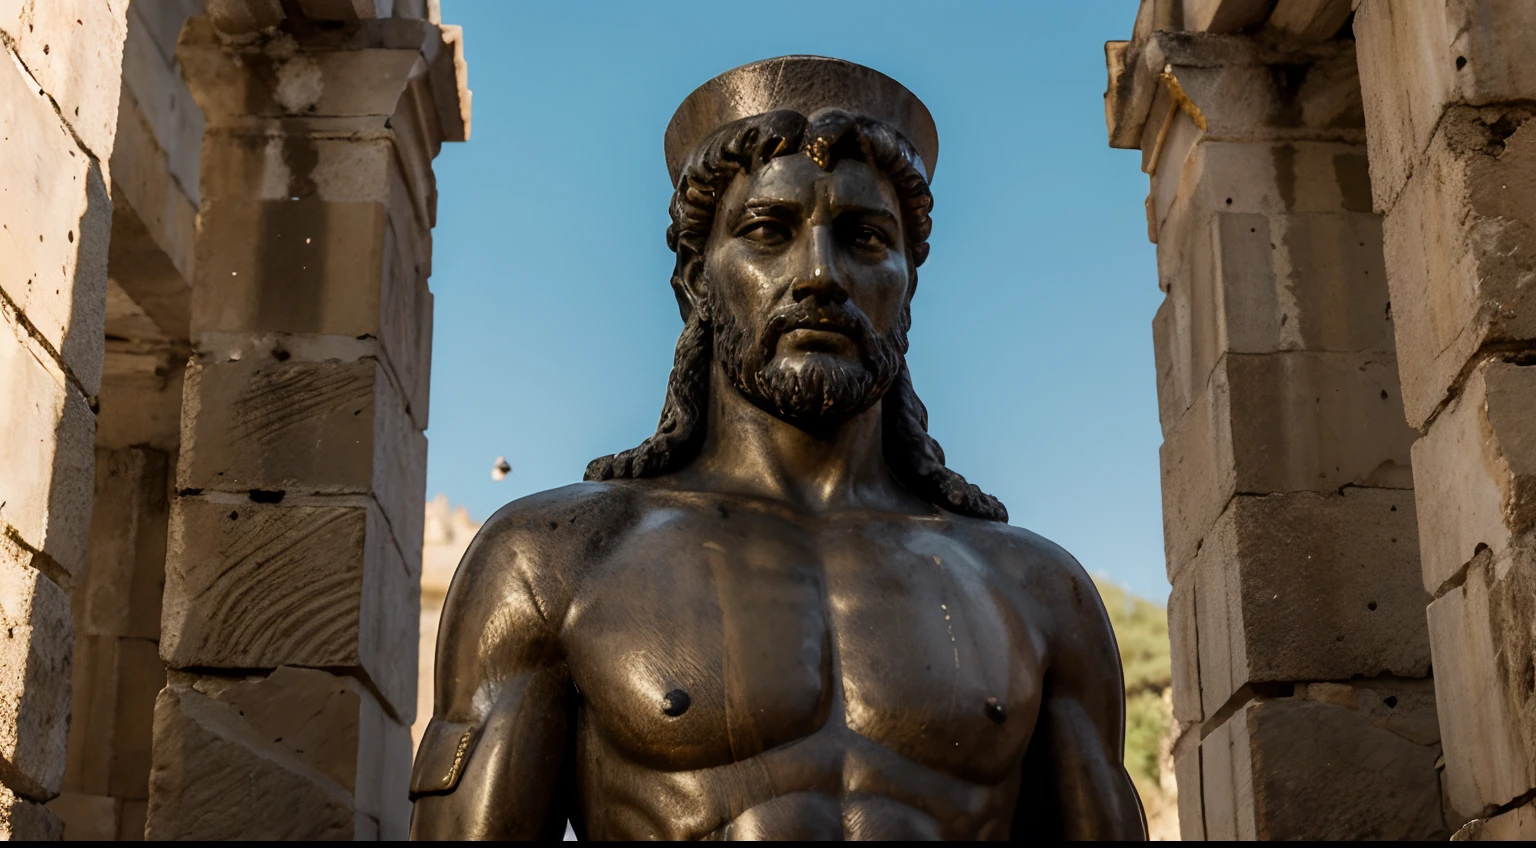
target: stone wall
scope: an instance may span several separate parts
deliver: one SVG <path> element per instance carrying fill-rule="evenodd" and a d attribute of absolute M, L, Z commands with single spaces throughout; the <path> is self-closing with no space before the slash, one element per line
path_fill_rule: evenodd
<path fill-rule="evenodd" d="M 58 838 L 62 821 L 44 806 L 64 788 L 74 640 L 71 597 L 85 576 L 95 474 L 96 412 L 102 390 L 109 244 L 114 220 L 110 173 L 116 130 L 127 3 L 122 0 L 9 0 L 0 6 L 0 182 L 0 395 L 6 401 L 0 411 L 0 533 L 0 612 L 5 636 L 0 641 L 0 838 Z"/>
<path fill-rule="evenodd" d="M 169 499 L 178 449 L 182 374 L 186 358 L 202 118 L 177 70 L 174 47 L 185 18 L 201 13 L 202 0 L 136 0 L 128 4 L 115 144 L 111 159 L 112 231 L 107 260 L 105 354 L 95 442 L 96 469 L 88 567 L 74 588 L 75 666 L 64 792 L 48 806 L 62 818 L 66 839 L 142 839 L 146 817 L 153 705 L 166 680 L 158 649 Z"/>
<path fill-rule="evenodd" d="M 427 284 L 436 196 L 431 164 L 442 142 L 467 138 L 469 102 L 460 37 L 428 0 L 0 0 L 0 300 L 0 392 L 6 399 L 0 446 L 0 618 L 0 838 L 226 838 L 405 835 L 414 685 L 431 305 Z"/>
<path fill-rule="evenodd" d="M 1112 146 L 1139 149 L 1149 182 L 1148 235 L 1158 246 L 1158 283 L 1167 295 L 1152 324 L 1164 445 L 1161 451 L 1176 720 L 1187 726 L 1174 752 L 1184 838 L 1434 838 L 1448 834 L 1437 770 L 1439 743 L 1411 469 L 1412 429 L 1405 423 L 1380 216 L 1374 212 L 1361 93 L 1347 0 L 1278 3 L 1236 0 L 1144 0 L 1130 41 L 1107 44 L 1110 87 L 1105 99 Z"/>
<path fill-rule="evenodd" d="M 1418 436 L 1413 448 L 1424 591 L 1433 597 L 1427 612 L 1445 754 L 1444 783 L 1448 804 L 1458 818 L 1476 818 L 1465 835 L 1480 838 L 1536 838 L 1536 500 L 1532 497 L 1536 460 L 1536 155 L 1536 5 L 1522 0 L 1426 0 L 1414 4 L 1365 0 L 1357 4 L 1354 23 L 1369 140 L 1374 208 L 1385 216 L 1386 269 L 1393 301 L 1407 420 Z"/>

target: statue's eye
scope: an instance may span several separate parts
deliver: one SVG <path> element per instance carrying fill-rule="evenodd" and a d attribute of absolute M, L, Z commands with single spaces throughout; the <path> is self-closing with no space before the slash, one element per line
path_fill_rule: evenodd
<path fill-rule="evenodd" d="M 748 222 L 736 231 L 737 237 L 746 239 L 760 245 L 767 246 L 779 245 L 790 240 L 791 232 L 785 224 L 776 220 L 767 218 L 760 218 Z"/>
<path fill-rule="evenodd" d="M 855 245 L 862 249 L 870 251 L 880 251 L 890 248 L 889 238 L 883 231 L 876 227 L 868 225 L 861 225 L 854 231 L 854 239 Z"/>

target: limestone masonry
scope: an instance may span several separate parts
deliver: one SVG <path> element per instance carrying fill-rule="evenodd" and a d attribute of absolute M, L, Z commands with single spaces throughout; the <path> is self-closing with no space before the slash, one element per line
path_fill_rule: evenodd
<path fill-rule="evenodd" d="M 432 296 L 428 288 L 436 193 L 431 163 L 443 142 L 467 139 L 470 108 L 459 29 L 440 24 L 436 0 L 5 0 L 0 3 L 0 289 L 0 396 L 5 397 L 0 484 L 0 611 L 8 637 L 0 641 L 0 830 L 10 838 L 404 838 L 412 725 L 415 715 Z"/>
<path fill-rule="evenodd" d="M 1536 121 L 1536 3 L 1516 0 L 1142 0 L 1130 40 L 1107 43 L 1109 144 L 1139 151 L 1151 185 L 1145 208 L 1165 299 L 1152 325 L 1164 442 L 1161 455 L 1176 719 L 1183 729 L 1174 751 L 1184 838 L 1347 839 L 1536 838 L 1536 404 Z"/>

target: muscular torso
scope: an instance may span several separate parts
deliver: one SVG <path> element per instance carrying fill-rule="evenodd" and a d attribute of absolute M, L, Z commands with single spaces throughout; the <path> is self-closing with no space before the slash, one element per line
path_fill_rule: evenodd
<path fill-rule="evenodd" d="M 1033 624 L 1026 588 L 988 563 L 993 553 L 943 517 L 855 513 L 814 521 L 762 500 L 656 491 L 574 594 L 562 635 L 572 682 L 582 698 L 578 718 L 578 779 L 586 831 L 597 838 L 767 837 L 970 838 L 1005 835 L 1017 790 L 1016 775 L 1039 707 L 1042 641 Z"/>
<path fill-rule="evenodd" d="M 529 817 L 513 795 L 542 780 L 533 795 L 569 817 L 583 838 L 632 839 L 881 838 L 1008 839 L 1045 699 L 1062 609 L 1077 591 L 1059 547 L 1017 528 L 932 510 L 915 514 L 855 511 L 813 517 L 776 501 L 626 483 L 569 487 L 503 511 L 486 526 L 456 577 L 440 642 L 436 744 L 431 729 L 418 762 L 417 794 L 434 792 L 432 768 L 459 775 L 450 759 L 456 733 L 479 741 L 457 746 L 492 777 L 463 772 L 482 800 L 446 801 L 438 820 L 467 804 Z M 442 749 L 436 760 L 423 765 L 432 744 Z M 1118 685 L 1117 666 L 1105 678 Z"/>

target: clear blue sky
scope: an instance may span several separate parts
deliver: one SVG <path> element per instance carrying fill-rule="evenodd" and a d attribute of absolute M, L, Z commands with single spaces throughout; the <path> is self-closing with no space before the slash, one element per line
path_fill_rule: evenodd
<path fill-rule="evenodd" d="M 1156 401 L 1150 323 L 1161 297 L 1142 207 L 1147 185 L 1136 152 L 1108 149 L 1103 118 L 1104 40 L 1129 37 L 1136 1 L 965 3 L 844 2 L 571 4 L 443 0 L 443 19 L 464 26 L 474 109 L 472 141 L 445 147 L 437 163 L 440 196 L 432 282 L 436 300 L 428 485 L 483 519 L 509 499 L 579 480 L 589 459 L 634 445 L 654 430 L 680 321 L 668 283 L 673 258 L 663 242 L 670 188 L 662 156 L 662 134 L 674 108 L 692 89 L 721 70 L 788 52 L 831 55 L 872 66 L 902 81 L 929 105 L 940 131 L 932 247 L 914 304 L 910 370 L 951 466 L 1005 501 L 1014 522 L 1065 545 L 1087 567 L 1157 601 L 1167 597 L 1161 534 Z M 499 454 L 515 468 L 510 479 L 493 483 L 488 472 Z"/>

